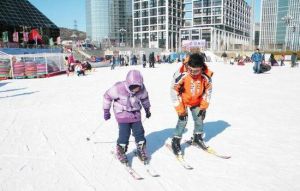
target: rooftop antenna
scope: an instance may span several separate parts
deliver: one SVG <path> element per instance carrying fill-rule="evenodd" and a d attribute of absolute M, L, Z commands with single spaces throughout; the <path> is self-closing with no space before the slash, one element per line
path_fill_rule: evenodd
<path fill-rule="evenodd" d="M 77 31 L 77 26 L 78 28 L 77 21 L 77 20 L 74 20 L 74 30 Z"/>

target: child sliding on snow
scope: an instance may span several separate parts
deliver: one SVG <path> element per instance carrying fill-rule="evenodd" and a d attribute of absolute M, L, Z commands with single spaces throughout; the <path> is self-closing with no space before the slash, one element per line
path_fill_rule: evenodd
<path fill-rule="evenodd" d="M 132 70 L 127 73 L 126 81 L 118 82 L 105 92 L 104 97 L 103 103 L 104 115 L 104 119 L 107 120 L 111 118 L 110 109 L 113 101 L 113 106 L 116 120 L 117 120 L 119 128 L 119 136 L 117 141 L 116 150 L 116 154 L 120 162 L 124 163 L 128 162 L 126 155 L 127 147 L 128 149 L 129 138 L 132 130 L 135 139 L 137 150 L 137 154 L 139 158 L 143 161 L 149 160 L 146 154 L 146 140 L 144 134 L 144 129 L 141 120 L 141 104 L 145 110 L 146 118 L 148 118 L 151 116 L 150 109 L 150 104 L 147 91 L 143 83 L 143 78 L 140 72 L 136 70 Z"/>
<path fill-rule="evenodd" d="M 176 73 L 174 75 L 171 92 L 171 97 L 178 115 L 178 120 L 172 141 L 172 149 L 175 155 L 182 155 L 180 143 L 182 136 L 184 130 L 187 124 L 188 114 L 187 107 L 191 111 L 194 122 L 194 130 L 192 139 L 192 143 L 204 149 L 208 148 L 205 144 L 203 138 L 203 121 L 205 117 L 206 111 L 208 107 L 212 89 L 211 79 L 212 73 L 207 67 L 202 56 L 198 54 L 191 54 L 185 61 L 183 65 L 180 70 Z"/>

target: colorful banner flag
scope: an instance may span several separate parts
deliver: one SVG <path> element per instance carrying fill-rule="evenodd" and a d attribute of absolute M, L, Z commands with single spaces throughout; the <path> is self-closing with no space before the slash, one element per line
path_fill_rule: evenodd
<path fill-rule="evenodd" d="M 58 45 L 61 44 L 61 40 L 60 36 L 58 37 L 57 37 L 56 41 Z"/>
<path fill-rule="evenodd" d="M 8 42 L 9 41 L 8 38 L 8 31 L 4 31 L 3 33 L 2 31 L 2 41 L 4 42 Z"/>
<path fill-rule="evenodd" d="M 55 45 L 54 44 L 52 36 L 49 40 L 49 45 L 51 46 Z"/>
<path fill-rule="evenodd" d="M 14 32 L 13 35 L 13 42 L 19 42 L 19 33 L 18 32 Z"/>
<path fill-rule="evenodd" d="M 28 36 L 30 34 L 27 32 L 23 32 L 23 42 L 28 42 L 28 38 L 29 40 Z"/>

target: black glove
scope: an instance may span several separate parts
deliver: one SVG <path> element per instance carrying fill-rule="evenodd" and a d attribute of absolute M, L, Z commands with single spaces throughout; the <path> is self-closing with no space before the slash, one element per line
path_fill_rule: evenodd
<path fill-rule="evenodd" d="M 187 114 L 183 114 L 178 116 L 180 118 L 178 119 L 182 121 L 185 120 L 183 121 L 187 120 L 188 115 Z"/>
<path fill-rule="evenodd" d="M 145 108 L 146 118 L 150 118 L 151 117 L 151 113 L 149 108 L 147 108 L 146 110 Z"/>
<path fill-rule="evenodd" d="M 202 120 L 204 120 L 206 115 L 206 110 L 200 110 L 198 114 L 197 115 L 197 116 L 202 118 Z"/>
<path fill-rule="evenodd" d="M 178 93 L 181 94 L 185 91 L 184 86 L 180 86 L 179 89 Z"/>

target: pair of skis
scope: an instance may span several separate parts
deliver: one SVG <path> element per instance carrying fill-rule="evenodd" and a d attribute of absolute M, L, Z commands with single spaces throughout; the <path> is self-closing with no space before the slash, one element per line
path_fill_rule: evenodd
<path fill-rule="evenodd" d="M 207 153 L 217 157 L 220 158 L 225 159 L 229 159 L 232 157 L 230 156 L 222 155 L 218 154 L 215 150 L 210 147 L 209 147 L 205 149 L 202 148 L 197 145 L 193 144 L 192 140 L 187 140 L 183 142 L 189 145 L 195 146 L 197 148 L 201 149 Z M 182 166 L 186 169 L 188 170 L 192 170 L 194 168 L 186 162 L 183 157 L 183 154 L 178 154 L 180 155 L 175 155 L 175 156 L 177 160 L 180 164 Z M 171 145 L 167 143 L 165 146 L 173 153 L 172 147 Z"/>
<path fill-rule="evenodd" d="M 126 163 L 121 163 L 124 167 L 125 169 L 131 176 L 132 177 L 136 180 L 143 180 L 144 178 L 132 168 L 128 162 Z M 144 161 L 140 160 L 140 158 L 138 157 L 141 162 L 142 162 L 146 172 L 152 177 L 158 177 L 160 176 L 151 165 L 149 161 L 150 160 Z M 111 151 L 111 155 L 112 153 L 117 160 L 118 160 L 114 151 Z M 135 150 L 134 153 L 136 157 L 137 155 L 136 151 Z"/>

